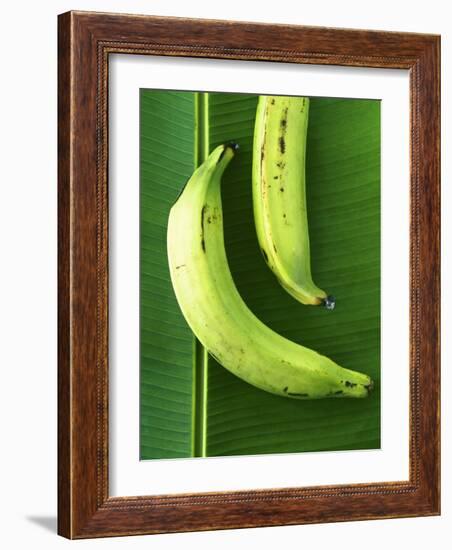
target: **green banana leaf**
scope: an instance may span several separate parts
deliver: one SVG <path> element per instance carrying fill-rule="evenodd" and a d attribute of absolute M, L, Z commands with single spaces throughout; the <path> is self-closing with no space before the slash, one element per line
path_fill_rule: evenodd
<path fill-rule="evenodd" d="M 380 102 L 371 100 L 311 98 L 307 150 L 307 193 L 312 269 L 315 283 L 336 297 L 337 305 L 334 311 L 299 304 L 282 289 L 264 262 L 257 243 L 252 210 L 251 181 L 252 138 L 257 100 L 256 95 L 141 90 L 141 351 L 141 439 L 140 454 L 142 459 L 380 448 Z M 240 293 L 252 311 L 266 324 L 284 336 L 330 357 L 342 366 L 367 373 L 375 380 L 375 391 L 367 399 L 332 399 L 301 401 L 271 395 L 246 384 L 215 362 L 195 340 L 180 311 L 170 282 L 166 250 L 166 226 L 169 209 L 194 169 L 216 145 L 228 141 L 238 142 L 241 150 L 226 171 L 222 183 L 226 249 L 232 274 Z"/>

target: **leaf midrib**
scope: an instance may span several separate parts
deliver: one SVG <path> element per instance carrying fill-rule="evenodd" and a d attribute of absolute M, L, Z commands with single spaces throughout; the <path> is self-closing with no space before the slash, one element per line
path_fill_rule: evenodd
<path fill-rule="evenodd" d="M 193 393 L 192 416 L 192 457 L 207 457 L 207 416 L 208 384 L 208 365 L 209 357 L 207 351 L 195 336 L 193 336 L 194 340 L 193 351 Z M 194 170 L 205 161 L 209 154 L 210 145 L 209 124 L 209 93 L 205 92 L 195 92 L 195 104 L 194 115 L 195 119 L 194 130 Z"/>

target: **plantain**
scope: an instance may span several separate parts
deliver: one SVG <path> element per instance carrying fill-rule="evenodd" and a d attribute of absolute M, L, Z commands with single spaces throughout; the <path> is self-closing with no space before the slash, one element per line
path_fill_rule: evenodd
<path fill-rule="evenodd" d="M 309 99 L 304 97 L 259 96 L 255 125 L 253 149 L 253 206 L 256 231 L 260 247 L 265 260 L 284 289 L 296 299 L 306 305 L 323 305 L 328 309 L 335 309 L 335 299 L 313 283 L 311 272 L 310 249 L 308 228 L 305 175 L 307 129 L 308 125 Z"/>
<path fill-rule="evenodd" d="M 217 147 L 195 171 L 170 211 L 167 232 L 167 246 L 170 274 L 177 301 L 188 324 L 201 343 L 216 360 L 233 374 L 256 387 L 271 393 L 291 398 L 306 399 L 353 397 L 362 398 L 367 396 L 373 385 L 370 376 L 341 367 L 325 356 L 289 340 L 270 329 L 253 314 L 242 299 L 235 285 L 229 268 L 224 244 L 221 193 L 221 176 L 234 155 L 235 146 L 230 144 Z"/>

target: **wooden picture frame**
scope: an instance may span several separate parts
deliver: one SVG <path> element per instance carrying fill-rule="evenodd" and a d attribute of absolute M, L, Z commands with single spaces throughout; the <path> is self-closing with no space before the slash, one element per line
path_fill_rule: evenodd
<path fill-rule="evenodd" d="M 69 12 L 59 16 L 58 195 L 59 220 L 58 269 L 59 306 L 58 329 L 58 457 L 58 533 L 69 538 L 81 538 L 387 518 L 436 515 L 440 513 L 440 372 L 439 368 L 440 186 L 440 38 L 434 35 L 231 22 L 83 12 Z M 108 479 L 108 101 L 109 55 L 115 53 L 250 60 L 362 67 L 408 69 L 410 74 L 411 141 L 410 156 L 410 447 L 408 481 L 208 493 L 109 497 Z"/>

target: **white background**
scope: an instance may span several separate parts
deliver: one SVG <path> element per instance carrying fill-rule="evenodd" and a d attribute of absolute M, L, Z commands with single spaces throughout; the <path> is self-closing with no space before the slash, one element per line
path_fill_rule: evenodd
<path fill-rule="evenodd" d="M 0 367 L 2 376 L 0 386 L 1 451 L 0 458 L 0 508 L 2 546 L 9 549 L 29 547 L 49 549 L 76 546 L 87 548 L 121 547 L 166 549 L 179 545 L 191 548 L 247 548 L 253 544 L 261 548 L 288 545 L 300 547 L 315 544 L 316 548 L 378 549 L 402 545 L 415 549 L 429 547 L 448 548 L 452 531 L 452 476 L 451 411 L 452 375 L 448 365 L 452 358 L 450 338 L 443 337 L 443 482 L 442 517 L 229 531 L 70 542 L 55 536 L 56 496 L 56 97 L 56 14 L 71 9 L 83 9 L 240 20 L 438 33 L 442 33 L 443 130 L 443 183 L 451 179 L 451 160 L 445 156 L 452 146 L 450 136 L 451 110 L 445 96 L 450 95 L 452 21 L 447 11 L 448 2 L 438 0 L 403 2 L 388 0 L 367 3 L 347 1 L 297 2 L 282 0 L 268 4 L 238 0 L 216 3 L 198 0 L 108 1 L 9 2 L 2 5 L 2 71 L 0 111 L 1 158 L 0 239 L 1 262 L 0 279 Z M 452 188 L 443 184 L 443 305 L 448 306 L 452 297 L 448 280 L 451 276 Z M 452 332 L 451 308 L 443 307 L 443 336 Z"/>

